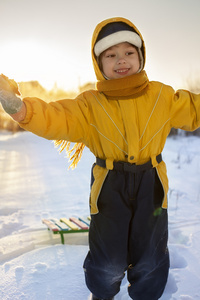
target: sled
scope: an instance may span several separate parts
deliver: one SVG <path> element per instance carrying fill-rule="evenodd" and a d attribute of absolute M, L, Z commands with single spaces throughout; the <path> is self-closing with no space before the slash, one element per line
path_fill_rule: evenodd
<path fill-rule="evenodd" d="M 54 234 L 60 234 L 62 244 L 65 244 L 64 234 L 75 233 L 89 232 L 90 220 L 92 219 L 88 216 L 89 217 L 77 217 L 79 218 L 74 217 L 70 217 L 69 219 L 64 217 L 60 219 L 53 218 L 47 219 L 42 219 L 42 223 L 46 225 L 49 231 L 50 231 Z"/>

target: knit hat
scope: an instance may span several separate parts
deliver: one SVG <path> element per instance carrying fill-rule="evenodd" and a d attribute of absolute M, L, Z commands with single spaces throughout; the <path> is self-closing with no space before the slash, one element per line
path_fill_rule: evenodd
<path fill-rule="evenodd" d="M 94 52 L 97 58 L 98 57 L 99 57 L 101 53 L 105 51 L 107 49 L 115 45 L 123 42 L 127 42 L 135 46 L 138 50 L 139 55 L 141 64 L 140 68 L 138 72 L 142 71 L 143 65 L 143 57 L 141 49 L 142 47 L 142 41 L 140 37 L 134 30 L 134 29 L 127 24 L 122 22 L 115 22 L 107 24 L 105 27 L 103 27 L 98 36 L 94 48 Z"/>

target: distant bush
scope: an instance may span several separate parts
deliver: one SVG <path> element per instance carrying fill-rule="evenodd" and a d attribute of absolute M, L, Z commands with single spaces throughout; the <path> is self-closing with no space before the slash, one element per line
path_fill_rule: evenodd
<path fill-rule="evenodd" d="M 5 130 L 10 131 L 14 133 L 15 132 L 23 130 L 19 127 L 18 123 L 17 123 L 14 121 L 13 120 L 8 114 L 6 114 L 2 108 L 1 106 L 0 109 L 0 130 Z"/>
<path fill-rule="evenodd" d="M 187 89 L 192 92 L 196 94 L 199 94 L 200 92 L 200 80 L 198 75 L 196 74 L 189 76 L 186 82 Z M 196 136 L 200 136 L 200 128 L 198 128 L 198 129 L 192 132 L 190 132 L 186 131 L 185 134 L 187 136 L 192 135 Z"/>
<path fill-rule="evenodd" d="M 78 92 L 72 91 L 66 91 L 62 89 L 58 88 L 55 84 L 54 88 L 49 91 L 42 87 L 38 81 L 31 81 L 27 82 L 23 82 L 19 83 L 19 85 L 20 91 L 23 97 L 37 97 L 49 103 L 49 102 L 59 100 L 59 99 L 72 98 L 76 97 L 77 93 Z"/>
<path fill-rule="evenodd" d="M 194 74 L 195 75 L 191 74 L 192 75 L 188 77 L 186 81 L 186 86 L 188 90 L 192 92 L 197 94 L 200 93 L 200 81 L 199 76 Z"/>

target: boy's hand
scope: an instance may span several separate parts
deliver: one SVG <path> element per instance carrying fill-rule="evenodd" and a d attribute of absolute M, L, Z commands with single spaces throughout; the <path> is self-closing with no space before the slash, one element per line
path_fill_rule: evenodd
<path fill-rule="evenodd" d="M 0 101 L 5 111 L 9 114 L 14 114 L 20 111 L 22 107 L 22 103 L 24 103 L 21 101 L 19 89 L 17 84 L 14 80 L 10 80 L 9 78 L 2 74 L 0 76 Z"/>
<path fill-rule="evenodd" d="M 18 95 L 21 95 L 19 89 L 18 85 L 13 79 L 9 79 L 8 77 L 3 74 L 1 74 L 0 77 L 0 89 L 3 89 L 14 93 Z"/>

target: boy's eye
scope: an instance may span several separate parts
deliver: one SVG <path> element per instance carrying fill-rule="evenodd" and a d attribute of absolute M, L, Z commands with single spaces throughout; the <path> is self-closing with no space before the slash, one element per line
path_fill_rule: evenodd
<path fill-rule="evenodd" d="M 126 52 L 127 57 L 128 56 L 134 54 L 134 51 L 128 51 L 130 52 Z"/>
<path fill-rule="evenodd" d="M 107 54 L 106 57 L 110 58 L 115 57 L 115 54 Z"/>

